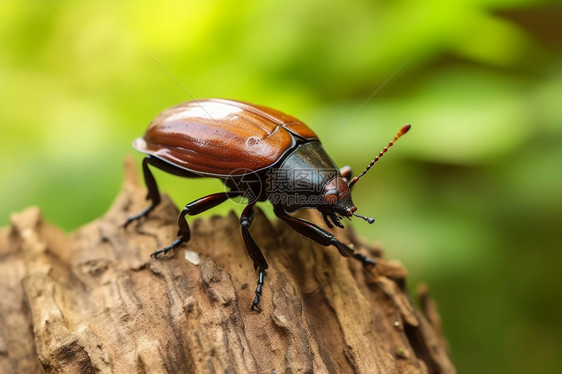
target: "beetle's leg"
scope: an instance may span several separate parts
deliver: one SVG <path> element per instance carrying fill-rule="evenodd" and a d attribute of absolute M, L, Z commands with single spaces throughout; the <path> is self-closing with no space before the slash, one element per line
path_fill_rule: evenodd
<path fill-rule="evenodd" d="M 250 257 L 254 262 L 254 268 L 263 267 L 261 268 L 267 269 L 268 267 L 267 263 L 257 244 L 256 244 L 249 231 L 249 229 L 253 221 L 254 217 L 254 212 L 253 208 L 255 203 L 246 206 L 242 213 L 240 218 L 241 228 L 243 239 L 247 250 Z"/>
<path fill-rule="evenodd" d="M 188 203 L 185 208 L 181 211 L 178 217 L 179 234 L 178 232 L 179 238 L 175 239 L 171 244 L 152 253 L 151 256 L 155 258 L 161 253 L 165 254 L 179 246 L 180 244 L 189 240 L 190 236 L 190 232 L 189 227 L 185 219 L 185 215 L 188 214 Z"/>
<path fill-rule="evenodd" d="M 334 213 L 333 212 L 327 213 L 322 212 L 323 218 L 326 224 L 330 229 L 334 228 L 334 224 L 336 227 L 344 229 L 344 225 L 341 223 L 341 219 Z M 330 221 L 331 218 L 331 223 Z"/>
<path fill-rule="evenodd" d="M 254 268 L 259 270 L 257 286 L 251 309 L 255 310 L 259 310 L 258 306 L 262 292 L 262 287 L 264 282 L 265 270 L 269 267 L 261 251 L 249 232 L 249 230 L 254 218 L 254 212 L 253 208 L 256 203 L 250 203 L 243 211 L 240 218 L 242 236 L 244 241 L 245 246 L 250 257 L 254 263 Z"/>
<path fill-rule="evenodd" d="M 259 267 L 259 273 L 258 278 L 257 285 L 254 298 L 253 300 L 251 309 L 259 311 L 260 310 L 258 305 L 259 303 L 262 292 L 262 287 L 264 283 L 265 272 L 265 268 Z"/>
<path fill-rule="evenodd" d="M 334 227 L 332 223 L 330 222 L 328 218 L 328 214 L 326 213 L 322 213 L 323 218 L 327 226 L 331 229 Z"/>
<path fill-rule="evenodd" d="M 344 227 L 345 226 L 341 223 L 341 219 L 334 213 L 332 211 L 329 215 L 334 225 L 338 227 L 343 229 Z"/>
<path fill-rule="evenodd" d="M 282 208 L 277 206 L 274 209 L 275 214 L 281 219 L 288 223 L 293 229 L 302 235 L 311 239 L 324 246 L 334 245 L 344 257 L 353 257 L 362 263 L 365 268 L 372 269 L 376 263 L 371 259 L 357 252 L 339 241 L 334 235 L 329 232 L 306 220 L 288 215 Z"/>
<path fill-rule="evenodd" d="M 148 166 L 148 165 L 152 163 L 153 158 L 151 156 L 147 156 L 143 159 L 142 166 L 145 183 L 148 189 L 148 193 L 146 198 L 150 200 L 151 204 L 145 209 L 139 213 L 135 215 L 128 217 L 126 221 L 123 225 L 123 227 L 126 227 L 132 222 L 148 215 L 160 202 L 160 196 L 158 188 L 155 180 Z"/>
<path fill-rule="evenodd" d="M 180 213 L 178 217 L 178 228 L 179 226 L 178 234 L 179 238 L 169 245 L 152 253 L 151 257 L 157 257 L 161 252 L 165 254 L 179 246 L 183 242 L 189 241 L 190 237 L 190 230 L 187 222 L 185 218 L 186 215 L 196 215 L 212 208 L 220 204 L 229 199 L 240 195 L 239 192 L 230 191 L 228 192 L 224 192 L 212 194 L 198 199 L 190 203 L 186 204 L 185 208 Z"/>

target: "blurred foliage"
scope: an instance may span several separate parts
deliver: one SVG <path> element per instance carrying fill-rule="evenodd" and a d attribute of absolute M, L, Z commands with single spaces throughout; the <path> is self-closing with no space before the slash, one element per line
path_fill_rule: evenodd
<path fill-rule="evenodd" d="M 130 143 L 161 110 L 192 97 L 226 97 L 260 103 L 294 114 L 316 130 L 335 161 L 360 171 L 406 121 L 413 123 L 413 129 L 356 187 L 353 198 L 361 213 L 377 217 L 376 225 L 353 224 L 364 237 L 382 242 L 389 257 L 402 259 L 411 273 L 411 284 L 427 281 L 439 304 L 453 358 L 460 372 L 562 373 L 561 242 L 558 227 L 562 215 L 562 27 L 562 8 L 554 2 L 530 0 L 386 1 L 325 2 L 316 0 L 304 2 L 151 1 L 5 1 L 0 2 L 0 103 L 2 171 L 0 225 L 8 225 L 10 212 L 39 204 L 48 220 L 70 231 L 104 213 L 120 189 L 124 156 L 133 153 Z M 217 180 L 184 180 L 156 172 L 159 185 L 180 205 L 223 187 Z M 240 206 L 227 203 L 208 214 L 225 213 Z"/>

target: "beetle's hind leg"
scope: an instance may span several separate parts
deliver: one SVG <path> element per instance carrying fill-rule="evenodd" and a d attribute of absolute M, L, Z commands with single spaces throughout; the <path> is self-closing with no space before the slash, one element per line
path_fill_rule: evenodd
<path fill-rule="evenodd" d="M 155 180 L 148 166 L 148 165 L 152 163 L 153 158 L 151 156 L 147 156 L 143 159 L 142 166 L 144 179 L 148 190 L 146 199 L 151 201 L 150 205 L 138 214 L 128 217 L 126 221 L 122 226 L 126 228 L 130 223 L 148 215 L 161 201 L 159 191 Z"/>
<path fill-rule="evenodd" d="M 259 270 L 257 285 L 254 298 L 252 304 L 251 309 L 255 310 L 259 310 L 259 304 L 262 293 L 262 288 L 264 283 L 265 271 L 268 267 L 268 265 L 261 251 L 249 232 L 249 230 L 254 218 L 254 212 L 253 208 L 256 203 L 250 203 L 243 211 L 240 218 L 242 236 L 244 241 L 245 246 L 250 257 L 254 263 L 254 267 Z"/>
<path fill-rule="evenodd" d="M 241 192 L 233 191 L 217 193 L 205 196 L 185 205 L 184 209 L 180 213 L 178 217 L 178 238 L 169 245 L 152 253 L 151 256 L 156 257 L 160 254 L 165 254 L 179 246 L 181 243 L 189 241 L 190 237 L 190 230 L 187 222 L 185 218 L 186 214 L 191 216 L 199 214 L 216 206 L 231 198 L 239 196 Z"/>

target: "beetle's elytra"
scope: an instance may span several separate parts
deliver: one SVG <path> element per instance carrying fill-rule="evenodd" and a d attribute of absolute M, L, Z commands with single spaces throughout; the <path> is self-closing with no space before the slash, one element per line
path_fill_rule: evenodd
<path fill-rule="evenodd" d="M 269 200 L 273 206 L 275 214 L 298 232 L 324 246 L 334 245 L 343 256 L 356 258 L 367 268 L 374 266 L 375 262 L 342 243 L 326 230 L 303 219 L 294 217 L 289 214 L 301 208 L 315 208 L 321 212 L 327 226 L 343 228 L 342 218 L 359 217 L 371 223 L 375 220 L 356 214 L 357 209 L 352 202 L 350 189 L 388 149 L 401 136 L 409 130 L 410 124 L 404 125 L 395 137 L 378 155 L 359 176 L 351 179 L 351 169 L 347 167 L 339 169 L 326 152 L 314 131 L 296 118 L 271 108 L 237 101 L 218 99 L 206 99 L 182 103 L 163 112 L 150 123 L 144 137 L 135 139 L 133 147 L 146 154 L 142 164 L 144 177 L 151 203 L 145 210 L 127 219 L 125 226 L 149 214 L 160 202 L 158 187 L 148 165 L 176 175 L 190 178 L 209 177 L 221 179 L 229 190 L 212 194 L 198 199 L 186 205 L 178 217 L 179 236 L 172 244 L 153 253 L 154 257 L 171 250 L 190 239 L 190 231 L 185 216 L 198 214 L 216 206 L 230 198 L 244 196 L 249 201 L 240 218 L 242 236 L 247 250 L 260 274 L 251 309 L 258 309 L 267 263 L 249 230 L 253 220 L 253 207 L 257 202 Z"/>

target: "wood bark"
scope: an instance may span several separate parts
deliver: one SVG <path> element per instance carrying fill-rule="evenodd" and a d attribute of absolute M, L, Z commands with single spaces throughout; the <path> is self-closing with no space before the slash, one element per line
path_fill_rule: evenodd
<path fill-rule="evenodd" d="M 374 271 L 366 272 L 357 261 L 342 257 L 335 248 L 321 246 L 299 235 L 283 222 L 269 220 L 258 210 L 251 231 L 269 263 L 259 312 L 250 310 L 257 277 L 242 241 L 238 217 L 232 213 L 224 217 L 191 220 L 192 239 L 172 253 L 156 260 L 150 257 L 151 252 L 175 240 L 178 210 L 164 194 L 162 204 L 147 218 L 123 230 L 121 226 L 127 216 L 145 207 L 146 190 L 139 182 L 133 165 L 128 161 L 123 189 L 106 215 L 68 235 L 44 221 L 38 208 L 31 208 L 11 216 L 11 225 L 0 231 L 0 373 L 216 373 L 455 373 L 441 329 L 437 311 L 425 288 L 421 289 L 421 310 L 413 307 L 406 285 L 407 272 L 400 263 L 384 259 L 379 248 L 363 243 L 350 228 L 335 231 L 338 238 L 378 261 Z M 200 254 L 201 262 L 197 266 L 184 258 L 185 250 Z M 324 226 L 316 212 L 304 212 L 302 216 Z"/>

